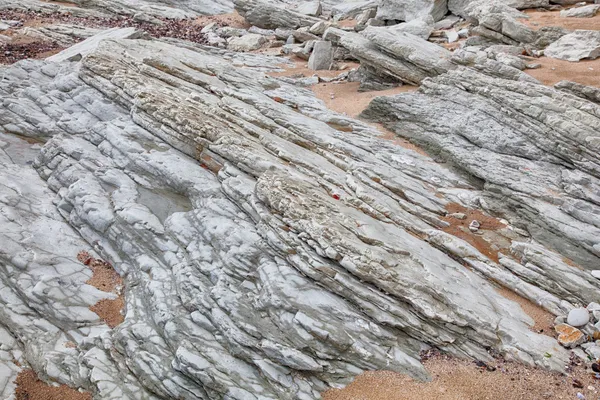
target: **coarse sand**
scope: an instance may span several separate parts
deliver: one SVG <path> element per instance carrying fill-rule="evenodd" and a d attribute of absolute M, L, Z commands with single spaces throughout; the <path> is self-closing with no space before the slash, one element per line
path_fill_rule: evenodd
<path fill-rule="evenodd" d="M 27 369 L 21 372 L 17 377 L 15 381 L 16 385 L 15 395 L 17 400 L 92 400 L 92 395 L 87 392 L 81 392 L 67 386 L 66 385 L 54 386 L 47 384 L 39 379 L 33 370 Z"/>
<path fill-rule="evenodd" d="M 542 68 L 525 70 L 525 72 L 538 80 L 545 85 L 553 85 L 562 80 L 569 80 L 581 84 L 591 86 L 600 87 L 600 58 L 593 60 L 582 60 L 578 62 L 572 62 L 545 57 L 541 57 L 534 60 L 532 63 L 539 63 Z"/>
<path fill-rule="evenodd" d="M 526 400 L 561 399 L 570 400 L 577 399 L 577 392 L 582 394 L 589 400 L 597 400 L 599 387 L 596 378 L 581 365 L 573 366 L 573 373 L 568 376 L 524 366 L 517 363 L 500 360 L 487 364 L 453 358 L 438 353 L 422 362 L 432 377 L 432 382 L 416 381 L 405 375 L 388 371 L 368 371 L 357 377 L 353 382 L 343 389 L 330 389 L 322 394 L 324 400 Z"/>
<path fill-rule="evenodd" d="M 92 277 L 86 283 L 102 291 L 117 294 L 116 299 L 104 299 L 91 306 L 90 310 L 96 313 L 112 329 L 124 321 L 123 310 L 125 303 L 122 292 L 123 280 L 110 264 L 101 260 L 93 258 L 87 252 L 83 251 L 77 255 L 78 260 L 88 266 L 92 271 Z"/>

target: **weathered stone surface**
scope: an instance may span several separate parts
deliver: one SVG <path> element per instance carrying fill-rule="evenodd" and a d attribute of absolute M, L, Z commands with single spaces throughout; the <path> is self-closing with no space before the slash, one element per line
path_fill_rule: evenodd
<path fill-rule="evenodd" d="M 578 329 L 574 327 L 567 324 L 561 324 L 554 327 L 558 335 L 559 333 L 558 340 L 560 344 L 567 348 L 572 348 L 584 343 L 586 339 L 584 334 Z"/>
<path fill-rule="evenodd" d="M 588 273 L 561 263 L 562 256 L 534 243 L 513 243 L 515 256 L 493 261 L 463 240 L 440 230 L 447 203 L 476 198 L 483 203 L 494 200 L 480 185 L 414 151 L 378 137 L 381 133 L 367 124 L 329 110 L 309 92 L 263 74 L 277 62 L 262 55 L 238 54 L 179 41 L 105 40 L 77 65 L 27 61 L 2 69 L 0 127 L 5 131 L 47 140 L 33 164 L 36 172 L 15 166 L 0 169 L 0 176 L 11 177 L 0 199 L 4 221 L 0 235 L 1 282 L 0 301 L 16 301 L 17 306 L 0 308 L 0 319 L 10 334 L 8 348 L 21 347 L 22 362 L 57 380 L 90 390 L 100 399 L 208 398 L 248 399 L 259 393 L 263 399 L 315 399 L 324 388 L 347 381 L 365 369 L 399 370 L 418 378 L 428 378 L 417 357 L 423 345 L 433 345 L 451 354 L 489 360 L 488 347 L 529 364 L 562 370 L 569 356 L 552 338 L 530 332 L 531 319 L 514 303 L 500 296 L 483 277 L 503 284 L 553 312 L 565 312 L 580 297 L 600 297 L 600 283 Z M 91 298 L 63 296 L 66 290 L 85 291 L 83 266 L 69 260 L 73 252 L 87 246 L 112 263 L 124 278 L 126 305 L 125 322 L 111 330 L 86 312 Z M 42 238 L 32 237 L 33 249 L 4 227 L 17 223 L 33 231 L 37 217 L 55 215 L 58 226 Z M 472 89 L 470 110 L 476 112 L 472 96 L 514 93 L 533 84 L 511 81 L 483 94 L 476 93 L 478 73 L 460 70 L 463 86 Z M 489 140 L 489 146 L 503 146 L 509 153 L 529 152 L 533 164 L 544 158 L 506 129 L 506 140 Z M 40 265 L 64 265 L 69 278 L 56 279 L 56 291 L 44 291 L 46 277 L 34 277 Z M 576 179 L 581 170 L 571 169 L 571 192 L 586 196 L 585 180 Z M 34 309 L 62 317 L 41 322 Z M 567 223 L 583 238 L 592 228 Z M 524 171 L 514 183 L 530 191 Z M 76 342 L 75 348 L 57 346 L 66 337 Z M 424 81 L 426 87 L 459 71 Z M 592 116 L 585 120 L 569 109 L 580 124 L 592 124 Z M 455 103 L 462 100 L 459 89 L 450 92 Z M 441 115 L 434 120 L 449 123 L 457 118 Z M 557 171 L 551 168 L 544 177 L 550 183 Z M 18 198 L 23 196 L 38 203 L 31 207 Z M 470 114 L 461 109 L 455 112 L 464 121 Z M 498 103 L 516 107 L 514 97 Z M 477 126 L 467 133 L 491 131 Z M 536 180 L 539 193 L 547 190 Z"/>
<path fill-rule="evenodd" d="M 258 34 L 248 34 L 243 36 L 230 39 L 227 46 L 228 49 L 234 51 L 248 51 L 260 49 L 262 47 L 269 41 L 265 36 Z"/>
<path fill-rule="evenodd" d="M 322 13 L 322 7 L 321 2 L 319 0 L 315 1 L 312 1 L 304 2 L 298 5 L 296 9 L 296 11 L 302 14 L 317 17 L 321 15 Z"/>
<path fill-rule="evenodd" d="M 333 50 L 332 43 L 328 41 L 316 41 L 313 46 L 311 55 L 308 61 L 308 68 L 314 70 L 329 70 L 333 63 Z"/>
<path fill-rule="evenodd" d="M 590 18 L 595 16 L 600 10 L 600 5 L 596 4 L 594 5 L 590 5 L 572 8 L 560 11 L 560 17 L 567 18 Z"/>
<path fill-rule="evenodd" d="M 470 6 L 477 3 L 485 3 L 489 5 L 499 4 L 500 5 L 504 5 L 518 9 L 522 9 L 544 7 L 549 7 L 549 0 L 448 0 L 448 8 L 453 14 L 465 17 L 469 16 L 467 11 Z"/>
<path fill-rule="evenodd" d="M 258 27 L 267 29 L 286 28 L 294 29 L 305 26 L 309 27 L 320 21 L 318 18 L 302 14 L 296 11 L 288 9 L 282 4 L 274 3 L 270 3 L 264 0 L 234 0 L 235 9 L 244 17 L 247 22 Z"/>
<path fill-rule="evenodd" d="M 379 0 L 377 12 L 377 18 L 385 20 L 390 20 L 411 21 L 417 19 L 426 19 L 430 17 L 435 21 L 441 20 L 446 14 L 448 10 L 447 5 L 447 0 Z"/>
<path fill-rule="evenodd" d="M 563 36 L 557 41 L 552 43 L 545 49 L 544 54 L 549 57 L 575 62 L 584 59 L 595 59 L 600 57 L 600 31 L 586 30 L 577 30 L 572 33 Z"/>
<path fill-rule="evenodd" d="M 376 70 L 382 75 L 393 77 L 400 81 L 413 84 L 417 84 L 427 77 L 434 76 L 454 67 L 449 60 L 452 53 L 445 49 L 411 34 L 385 27 L 367 27 L 361 34 L 343 31 L 336 28 L 329 28 L 324 35 L 325 40 L 331 40 L 348 49 L 354 57 L 360 60 L 364 64 Z"/>
<path fill-rule="evenodd" d="M 519 20 L 528 17 L 514 8 L 499 2 L 478 1 L 472 3 L 465 9 L 465 13 L 469 20 L 477 26 L 473 28 L 473 32 L 489 39 L 508 44 L 531 43 L 535 42 L 537 38 L 537 32 Z"/>
<path fill-rule="evenodd" d="M 596 217 L 600 214 L 596 193 L 600 184 L 600 162 L 597 151 L 600 122 L 599 105 L 531 81 L 494 78 L 472 70 L 461 69 L 452 71 L 433 79 L 423 81 L 419 93 L 374 99 L 365 113 L 368 117 L 386 121 L 398 135 L 418 141 L 432 150 L 439 153 L 470 175 L 480 179 L 486 193 L 483 200 L 487 208 L 515 221 L 527 229 L 533 238 L 587 268 L 595 269 L 600 258 L 600 225 Z M 578 289 L 581 293 L 585 290 L 583 284 L 595 286 L 592 276 L 581 274 Z M 557 267 L 565 262 L 547 260 L 543 262 Z M 564 264 L 563 271 L 569 271 L 569 267 Z M 586 295 L 587 302 L 595 300 Z"/>
<path fill-rule="evenodd" d="M 139 38 L 143 33 L 133 28 L 112 28 L 100 32 L 90 37 L 85 40 L 70 47 L 52 56 L 48 57 L 48 61 L 58 62 L 79 60 L 84 56 L 94 51 L 103 40 L 112 39 L 120 39 Z"/>

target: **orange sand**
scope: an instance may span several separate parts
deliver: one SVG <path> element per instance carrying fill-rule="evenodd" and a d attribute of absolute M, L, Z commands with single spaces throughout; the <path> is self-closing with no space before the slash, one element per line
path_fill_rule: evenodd
<path fill-rule="evenodd" d="M 537 369 L 506 361 L 499 361 L 489 364 L 497 369 L 491 372 L 484 367 L 479 367 L 473 362 L 455 359 L 440 355 L 436 355 L 422 362 L 433 377 L 432 382 L 426 383 L 416 381 L 404 375 L 388 371 L 371 371 L 363 373 L 344 389 L 332 389 L 322 394 L 324 400 L 511 400 L 576 399 L 576 393 L 581 392 L 589 400 L 598 398 L 598 383 L 583 366 L 575 366 L 572 376 L 566 376 Z"/>
<path fill-rule="evenodd" d="M 96 313 L 109 327 L 114 328 L 125 320 L 122 311 L 125 304 L 123 295 L 120 291 L 123 284 L 122 279 L 110 264 L 101 260 L 92 258 L 87 252 L 83 251 L 77 255 L 78 260 L 88 266 L 92 270 L 93 274 L 91 278 L 86 283 L 95 287 L 101 291 L 118 294 L 117 299 L 104 299 L 91 306 L 90 310 Z"/>
<path fill-rule="evenodd" d="M 31 370 L 23 370 L 18 376 L 15 381 L 17 386 L 15 390 L 16 400 L 92 400 L 92 395 L 87 392 L 80 392 L 65 385 L 57 386 L 51 386 L 38 379 L 38 378 L 35 372 Z"/>
<path fill-rule="evenodd" d="M 542 68 L 536 69 L 524 70 L 530 75 L 537 79 L 542 83 L 546 85 L 552 85 L 562 80 L 567 80 L 579 83 L 585 85 L 600 87 L 600 58 L 595 60 L 582 60 L 578 62 L 572 62 L 544 57 L 541 57 L 531 62 L 541 64 Z"/>

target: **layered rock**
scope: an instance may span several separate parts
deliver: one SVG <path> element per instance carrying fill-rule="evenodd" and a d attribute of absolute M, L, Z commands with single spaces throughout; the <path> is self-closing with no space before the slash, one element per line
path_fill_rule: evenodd
<path fill-rule="evenodd" d="M 447 5 L 447 0 L 381 0 L 378 6 L 377 17 L 384 20 L 392 20 L 409 21 L 417 19 L 425 19 L 430 16 L 436 21 L 440 20 L 444 17 L 448 10 Z"/>
<path fill-rule="evenodd" d="M 47 140 L 33 166 L 44 181 L 24 176 L 12 180 L 10 194 L 35 190 L 25 197 L 37 200 L 69 234 L 45 239 L 52 244 L 61 236 L 72 245 L 52 247 L 76 273 L 86 268 L 74 262 L 74 251 L 92 247 L 123 276 L 126 302 L 125 321 L 110 331 L 89 314 L 63 313 L 61 319 L 18 326 L 34 307 L 50 308 L 70 290 L 78 291 L 86 277 L 77 274 L 56 282 L 56 290 L 35 292 L 37 299 L 18 287 L 2 292 L 3 297 L 17 293 L 19 307 L 11 307 L 13 317 L 0 317 L 24 352 L 23 361 L 61 382 L 84 388 L 103 399 L 148 398 L 312 399 L 329 386 L 343 382 L 366 369 L 396 370 L 427 380 L 417 355 L 424 346 L 435 346 L 451 354 L 489 360 L 488 348 L 527 363 L 562 370 L 569 356 L 553 339 L 530 332 L 531 319 L 515 304 L 499 295 L 487 279 L 502 284 L 556 313 L 568 311 L 574 302 L 599 297 L 600 284 L 588 273 L 566 265 L 562 256 L 526 239 L 526 234 L 504 233 L 514 241 L 504 256 L 490 258 L 468 243 L 441 230 L 450 224 L 443 219 L 451 202 L 480 204 L 521 217 L 533 236 L 583 264 L 596 261 L 594 208 L 595 156 L 587 149 L 597 122 L 591 115 L 580 118 L 590 102 L 561 93 L 563 110 L 553 108 L 553 118 L 568 114 L 575 137 L 558 136 L 567 125 L 552 133 L 563 139 L 563 148 L 541 152 L 550 142 L 533 135 L 543 129 L 524 118 L 498 121 L 507 140 L 476 137 L 492 129 L 480 129 L 475 98 L 497 95 L 513 107 L 525 104 L 525 94 L 539 93 L 541 103 L 555 91 L 519 81 L 501 81 L 470 70 L 451 71 L 423 82 L 423 93 L 412 95 L 406 107 L 418 116 L 433 112 L 425 103 L 451 89 L 435 119 L 404 119 L 400 126 L 411 126 L 415 136 L 436 119 L 435 128 L 452 135 L 457 119 L 473 122 L 469 140 L 486 147 L 492 158 L 461 167 L 485 170 L 485 186 L 418 153 L 378 137 L 381 133 L 367 124 L 330 111 L 308 91 L 265 76 L 260 70 L 271 67 L 276 61 L 260 55 L 244 54 L 244 69 L 233 66 L 230 53 L 178 41 L 106 40 L 78 64 L 24 62 L 4 69 L 0 87 L 3 97 L 0 127 L 8 132 Z M 42 253 L 37 247 L 25 253 L 8 240 L 0 240 L 2 285 L 36 273 Z M 396 102 L 385 118 L 390 122 L 406 110 L 398 98 L 374 101 L 370 115 Z M 448 149 L 471 159 L 477 161 L 478 149 L 461 141 Z M 68 332 L 76 347 L 63 349 L 48 341 L 47 330 L 60 337 Z M 11 196 L 2 199 L 3 215 L 14 215 L 19 206 Z M 538 148 L 509 130 L 513 123 L 536 139 Z M 519 180 L 507 183 L 503 169 L 511 166 Z M 531 215 L 544 204 L 548 217 L 533 221 Z M 81 313 L 94 298 L 84 297 L 74 304 Z M 498 84 L 493 91 L 476 90 L 481 81 Z M 559 218 L 567 222 L 555 237 L 549 237 Z M 530 214 L 521 211 L 513 202 L 530 201 Z M 566 186 L 561 190 L 555 174 L 559 169 Z M 454 108 L 470 99 L 469 111 Z M 505 153 L 527 165 L 510 164 Z M 492 102 L 481 110 L 499 113 Z M 527 100 L 529 114 L 539 115 Z M 30 216 L 33 206 L 18 211 Z M 33 281 L 46 282 L 46 273 Z"/>
<path fill-rule="evenodd" d="M 411 138 L 442 154 L 468 174 L 481 180 L 485 193 L 483 205 L 528 229 L 534 238 L 587 268 L 593 268 L 597 265 L 600 254 L 597 192 L 600 173 L 598 154 L 596 149 L 598 145 L 599 109 L 597 104 L 533 82 L 513 81 L 487 76 L 472 70 L 459 69 L 424 82 L 419 93 L 375 99 L 364 114 L 372 118 L 387 119 L 390 127 L 399 135 Z"/>

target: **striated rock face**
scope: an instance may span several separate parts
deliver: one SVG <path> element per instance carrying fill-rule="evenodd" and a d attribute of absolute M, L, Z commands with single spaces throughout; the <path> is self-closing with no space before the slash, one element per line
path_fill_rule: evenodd
<path fill-rule="evenodd" d="M 2 69 L 0 127 L 3 131 L 46 141 L 32 165 L 19 166 L 6 150 L 0 154 L 0 183 L 5 187 L 0 198 L 0 315 L 3 350 L 45 376 L 90 391 L 99 399 L 315 399 L 326 388 L 347 381 L 367 368 L 400 371 L 422 379 L 429 378 L 418 359 L 420 350 L 433 345 L 451 354 L 489 360 L 488 348 L 529 364 L 562 370 L 569 356 L 554 339 L 529 331 L 532 321 L 516 304 L 499 295 L 489 281 L 500 283 L 557 314 L 600 297 L 600 284 L 588 272 L 571 267 L 555 249 L 587 267 L 598 262 L 597 152 L 592 151 L 598 129 L 597 104 L 534 83 L 494 78 L 463 67 L 424 81 L 420 93 L 375 100 L 366 114 L 388 122 L 398 134 L 419 139 L 432 148 L 444 149 L 456 170 L 381 138 L 374 127 L 328 110 L 311 92 L 263 75 L 276 61 L 263 55 L 237 55 L 177 41 L 119 40 L 105 40 L 79 63 L 22 62 Z M 540 245 L 518 229 L 493 232 L 508 242 L 503 254 L 486 253 L 447 231 L 446 209 L 451 203 L 480 204 L 527 228 Z M 92 272 L 75 259 L 81 250 L 92 250 L 111 263 L 122 278 L 125 298 L 124 321 L 110 330 L 88 307 L 114 295 L 85 284 Z M 0 371 L 19 372 L 3 353 Z"/>
<path fill-rule="evenodd" d="M 447 5 L 447 0 L 381 0 L 378 5 L 377 17 L 386 20 L 394 20 L 409 21 L 417 19 L 425 19 L 430 16 L 436 21 L 442 20 L 448 10 Z"/>
<path fill-rule="evenodd" d="M 592 269 L 597 265 L 600 255 L 600 224 L 597 217 L 600 211 L 597 197 L 600 173 L 598 154 L 600 118 L 598 105 L 563 92 L 534 83 L 493 78 L 471 70 L 455 70 L 431 80 L 424 81 L 419 93 L 375 99 L 365 114 L 370 117 L 386 118 L 390 127 L 401 136 L 409 137 L 441 153 L 458 167 L 482 181 L 486 207 L 518 221 L 540 242 L 554 248 L 583 266 Z"/>

